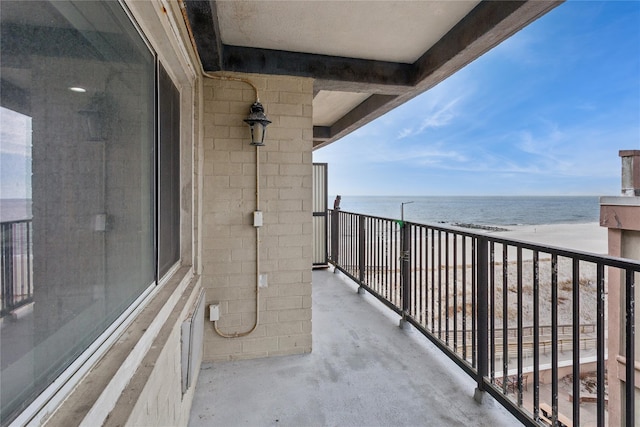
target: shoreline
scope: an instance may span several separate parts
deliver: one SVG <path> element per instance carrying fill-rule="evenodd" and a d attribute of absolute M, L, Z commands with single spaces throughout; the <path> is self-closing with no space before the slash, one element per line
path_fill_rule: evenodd
<path fill-rule="evenodd" d="M 599 222 L 591 222 L 589 223 L 560 224 L 524 225 L 510 226 L 508 231 L 489 231 L 491 235 L 553 246 L 562 248 L 594 253 L 603 255 L 608 253 L 608 228 L 600 226 Z"/>
<path fill-rule="evenodd" d="M 431 224 L 438 226 L 443 225 L 470 230 L 492 236 L 529 242 L 554 247 L 604 255 L 608 254 L 608 228 L 600 226 L 599 222 L 594 221 L 586 223 L 562 223 L 527 225 L 490 225 L 467 223 L 447 223 Z"/>

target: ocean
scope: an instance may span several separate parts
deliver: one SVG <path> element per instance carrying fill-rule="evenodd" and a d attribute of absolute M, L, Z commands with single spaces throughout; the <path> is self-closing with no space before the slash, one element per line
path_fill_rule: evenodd
<path fill-rule="evenodd" d="M 402 202 L 413 201 L 403 207 L 405 220 L 422 223 L 494 225 L 498 226 L 582 223 L 599 222 L 599 196 L 420 196 L 342 196 L 341 209 L 346 211 L 396 219 L 400 218 Z M 0 222 L 31 218 L 31 200 L 3 199 L 0 203 Z M 329 208 L 333 207 L 334 196 L 329 197 Z"/>
<path fill-rule="evenodd" d="M 341 210 L 395 219 L 401 218 L 401 202 L 414 202 L 404 205 L 404 220 L 421 223 L 493 225 L 498 226 L 584 223 L 599 222 L 599 196 L 422 196 L 341 196 Z M 329 196 L 329 207 L 332 208 L 335 196 Z"/>
<path fill-rule="evenodd" d="M 6 222 L 23 220 L 32 218 L 32 203 L 30 199 L 0 199 L 0 222 Z"/>

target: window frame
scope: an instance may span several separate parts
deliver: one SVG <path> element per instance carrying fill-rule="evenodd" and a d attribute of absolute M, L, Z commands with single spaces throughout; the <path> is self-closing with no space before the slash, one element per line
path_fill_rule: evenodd
<path fill-rule="evenodd" d="M 181 93 L 162 61 L 156 59 L 156 117 L 157 125 L 156 146 L 157 150 L 156 163 L 156 252 L 157 271 L 156 275 L 158 279 L 169 275 L 179 267 L 181 256 L 181 212 L 180 208 L 181 176 L 180 164 L 181 156 L 181 126 L 182 122 L 181 101 Z M 174 243 L 172 239 L 169 243 L 171 251 L 177 251 L 177 258 L 163 264 L 163 246 L 166 249 L 163 239 L 163 219 L 167 219 L 163 214 L 166 207 L 163 195 L 167 195 L 162 185 L 164 150 L 166 146 L 162 129 L 163 123 L 163 104 L 164 100 L 163 93 L 163 77 L 170 85 L 171 92 L 168 97 L 172 107 L 175 100 L 178 110 L 177 123 L 173 121 L 176 117 L 171 113 L 171 124 L 169 132 L 171 137 L 171 142 L 170 172 L 171 176 L 169 192 L 169 207 L 172 211 L 170 227 L 171 239 L 178 238 Z M 177 130 L 177 141 L 172 138 Z M 174 95 L 177 95 L 177 99 L 173 99 Z M 177 153 L 177 157 L 172 156 Z M 177 129 L 173 126 L 177 125 Z"/>

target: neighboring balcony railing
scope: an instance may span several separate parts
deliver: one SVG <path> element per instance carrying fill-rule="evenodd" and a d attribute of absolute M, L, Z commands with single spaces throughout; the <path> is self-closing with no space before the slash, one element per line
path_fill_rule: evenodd
<path fill-rule="evenodd" d="M 390 308 L 420 331 L 463 370 L 477 381 L 477 388 L 490 394 L 526 425 L 579 425 L 589 415 L 598 426 L 605 426 L 607 401 L 605 376 L 607 334 L 605 324 L 606 285 L 616 286 L 618 281 L 626 298 L 620 336 L 625 348 L 624 360 L 634 361 L 634 281 L 640 273 L 640 262 L 529 243 L 454 228 L 418 224 L 334 210 L 330 211 L 329 256 L 331 263 Z M 608 402 L 620 406 L 628 427 L 635 425 L 634 400 L 634 362 L 625 364 L 623 402 Z M 581 403 L 595 401 L 595 414 L 587 414 Z M 559 399 L 560 388 L 569 395 L 571 399 Z"/>
<path fill-rule="evenodd" d="M 0 253 L 1 273 L 1 298 L 0 317 L 4 317 L 20 307 L 33 301 L 33 281 L 32 220 L 21 220 L 0 223 L 0 240 L 2 244 Z"/>

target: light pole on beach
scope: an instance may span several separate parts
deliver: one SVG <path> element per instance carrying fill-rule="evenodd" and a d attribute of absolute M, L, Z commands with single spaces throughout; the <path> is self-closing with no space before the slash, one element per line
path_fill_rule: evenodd
<path fill-rule="evenodd" d="M 404 205 L 406 204 L 410 204 L 415 202 L 413 201 L 408 201 L 406 202 L 402 202 L 401 205 L 401 221 L 404 222 Z"/>

